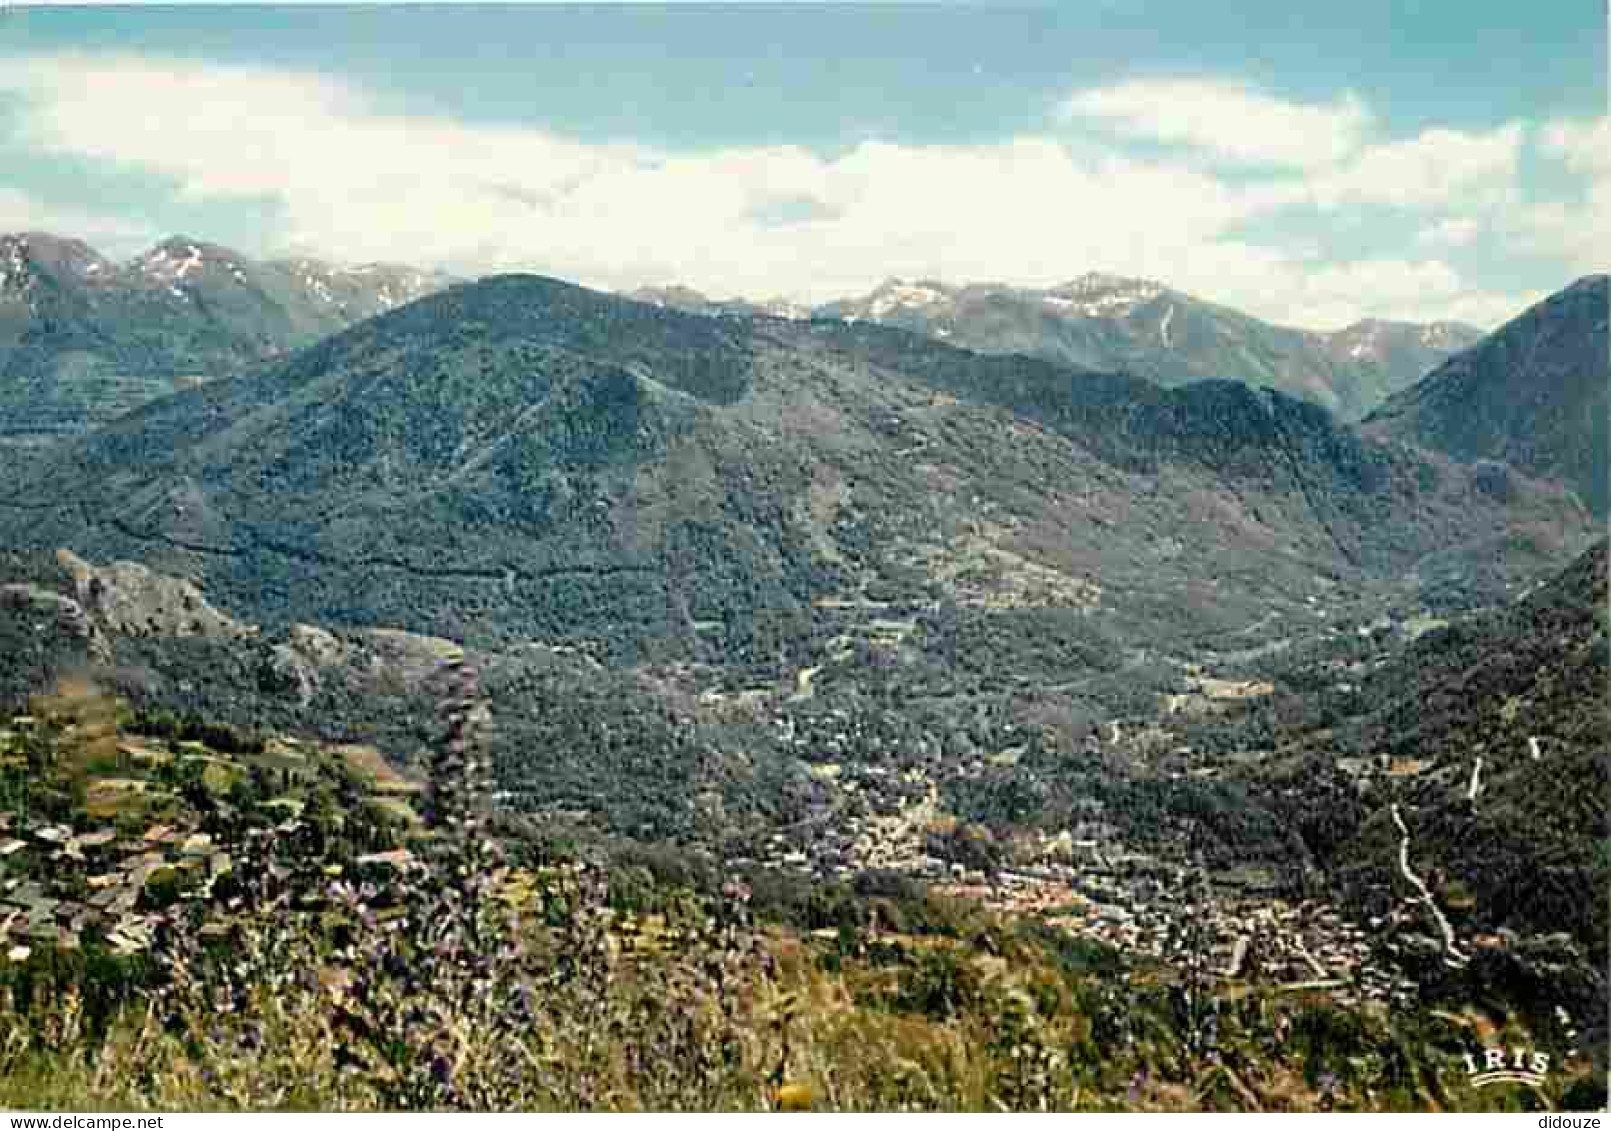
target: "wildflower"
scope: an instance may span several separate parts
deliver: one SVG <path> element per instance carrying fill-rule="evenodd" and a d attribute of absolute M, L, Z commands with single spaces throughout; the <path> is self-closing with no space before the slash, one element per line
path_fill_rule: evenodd
<path fill-rule="evenodd" d="M 788 1082 L 779 1087 L 776 1098 L 778 1110 L 788 1112 L 810 1111 L 814 1103 L 814 1092 L 809 1084 L 800 1082 Z"/>
<path fill-rule="evenodd" d="M 452 1066 L 446 1056 L 439 1054 L 432 1059 L 430 1067 L 431 1073 L 440 1085 L 446 1086 L 450 1083 L 452 1075 Z"/>

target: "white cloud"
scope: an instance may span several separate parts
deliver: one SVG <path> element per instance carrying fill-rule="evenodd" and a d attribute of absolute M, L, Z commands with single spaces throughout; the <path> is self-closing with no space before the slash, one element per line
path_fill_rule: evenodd
<path fill-rule="evenodd" d="M 1575 273 L 1603 273 L 1611 268 L 1611 196 L 1611 189 L 1602 184 L 1596 188 L 1590 201 L 1583 203 L 1544 202 L 1526 205 L 1507 221 L 1507 228 L 1523 247 L 1538 254 L 1561 258 Z"/>
<path fill-rule="evenodd" d="M 1195 148 L 1234 163 L 1307 169 L 1332 164 L 1358 150 L 1371 123 L 1371 114 L 1355 95 L 1347 94 L 1330 103 L 1302 103 L 1272 96 L 1247 86 L 1213 80 L 1177 79 L 1169 80 L 1139 80 L 1073 93 L 1059 108 L 1065 120 L 1088 121 L 1124 137 Z"/>
<path fill-rule="evenodd" d="M 1349 161 L 1310 180 L 1307 189 L 1310 199 L 1322 208 L 1333 208 L 1350 204 L 1377 204 L 1408 208 L 1439 208 L 1458 201 L 1494 206 L 1513 200 L 1524 133 L 1521 123 L 1509 123 L 1496 129 L 1478 133 L 1438 128 L 1426 130 L 1414 137 L 1368 146 Z"/>
<path fill-rule="evenodd" d="M 155 235 L 149 226 L 119 217 L 44 201 L 10 188 L 0 187 L 0 232 L 40 231 L 69 234 L 95 245 L 99 249 L 109 249 L 115 254 L 149 240 Z"/>
<path fill-rule="evenodd" d="M 1582 179 L 1582 194 L 1574 200 L 1531 202 L 1514 210 L 1506 219 L 1507 230 L 1529 249 L 1541 254 L 1560 257 L 1576 272 L 1604 272 L 1611 268 L 1611 116 L 1587 121 L 1571 120 L 1548 123 L 1538 134 L 1537 150 L 1546 160 L 1555 162 Z"/>
<path fill-rule="evenodd" d="M 1611 116 L 1592 120 L 1567 120 L 1548 123 L 1539 133 L 1539 147 L 1542 152 L 1562 162 L 1575 171 L 1602 175 L 1611 172 Z"/>
<path fill-rule="evenodd" d="M 1440 207 L 1456 199 L 1496 204 L 1512 199 L 1525 130 L 1518 122 L 1479 132 L 1434 128 L 1396 141 L 1376 138 L 1372 112 L 1351 92 L 1329 103 L 1306 103 L 1281 98 L 1241 85 L 1211 80 L 1140 80 L 1072 93 L 1060 107 L 1065 120 L 1094 122 L 1123 137 L 1178 145 L 1235 163 L 1303 171 L 1304 180 L 1280 179 L 1267 182 L 1273 200 L 1297 198 L 1323 208 L 1365 204 L 1412 208 Z M 1561 145 L 1577 144 L 1563 134 Z"/>
<path fill-rule="evenodd" d="M 1467 246 L 1473 242 L 1481 229 L 1481 222 L 1469 217 L 1445 217 L 1423 228 L 1416 236 L 1417 245 L 1430 248 L 1458 248 Z"/>
<path fill-rule="evenodd" d="M 1471 287 L 1448 263 L 1436 259 L 1416 260 L 1381 258 L 1334 264 L 1306 272 L 1292 280 L 1293 290 L 1289 299 L 1292 323 L 1319 328 L 1340 328 L 1363 317 L 1425 322 L 1460 321 L 1489 328 L 1510 319 L 1543 296 L 1539 292 L 1495 293 Z"/>
<path fill-rule="evenodd" d="M 868 142 L 832 160 L 793 146 L 669 154 L 638 146 L 585 144 L 528 128 L 473 126 L 442 118 L 401 118 L 381 113 L 358 91 L 326 78 L 247 68 L 169 64 L 131 57 L 57 56 L 6 71 L 0 82 L 25 96 L 25 140 L 50 152 L 75 154 L 170 177 L 184 199 L 270 198 L 283 210 L 284 241 L 355 259 L 400 259 L 481 268 L 533 267 L 609 285 L 670 278 L 721 291 L 825 296 L 868 285 L 889 274 L 1055 282 L 1097 263 L 1162 272 L 1266 206 L 1265 193 L 1235 188 L 1186 166 L 1110 155 L 1080 158 L 1055 140 L 1026 138 L 979 146 L 902 146 Z"/>
<path fill-rule="evenodd" d="M 1331 167 L 1309 178 L 1280 175 L 1233 183 L 1180 159 L 1140 158 L 1112 149 L 1031 136 L 972 146 L 864 144 L 832 159 L 791 145 L 670 154 L 640 145 L 584 143 L 530 127 L 473 125 L 443 117 L 402 117 L 382 112 L 362 90 L 321 75 L 123 56 L 62 55 L 7 64 L 0 87 L 22 96 L 19 130 L 26 145 L 167 177 L 182 200 L 272 200 L 280 223 L 267 250 L 303 249 L 347 260 L 392 260 L 461 271 L 536 270 L 607 288 L 676 281 L 715 293 L 822 299 L 862 291 L 889 275 L 1050 285 L 1092 268 L 1152 277 L 1276 321 L 1334 326 L 1362 317 L 1461 317 L 1485 323 L 1512 298 L 1472 293 L 1439 261 L 1380 260 L 1327 269 L 1296 236 L 1280 249 L 1239 238 L 1241 226 L 1281 208 L 1312 203 L 1323 184 L 1334 207 L 1355 199 L 1429 201 L 1437 188 L 1475 190 L 1509 170 L 1506 144 L 1436 130 L 1406 144 L 1358 148 L 1368 113 L 1348 100 L 1315 111 L 1342 136 L 1322 141 Z M 1309 118 L 1276 115 L 1275 151 L 1291 163 L 1311 160 L 1294 132 Z M 1396 182 L 1368 192 L 1377 177 Z"/>

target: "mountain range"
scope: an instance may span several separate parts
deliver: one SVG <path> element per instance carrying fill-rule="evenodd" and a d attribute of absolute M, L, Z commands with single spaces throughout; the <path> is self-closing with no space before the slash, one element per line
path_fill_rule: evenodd
<path fill-rule="evenodd" d="M 742 300 L 716 301 L 686 287 L 646 288 L 633 292 L 632 297 L 701 314 L 834 319 L 894 326 L 985 353 L 1019 353 L 1087 368 L 1128 372 L 1170 387 L 1204 379 L 1227 378 L 1264 386 L 1322 405 L 1346 419 L 1357 419 L 1484 335 L 1474 327 L 1449 321 L 1425 325 L 1367 319 L 1330 334 L 1277 326 L 1151 281 L 1091 272 L 1057 287 L 1038 289 L 992 284 L 953 285 L 934 281 L 888 280 L 867 295 L 808 307 L 778 299 L 758 304 Z"/>
<path fill-rule="evenodd" d="M 385 264 L 339 266 L 309 258 L 260 261 L 205 241 L 175 235 L 128 262 L 113 263 L 81 241 L 42 233 L 0 235 L 0 442 L 27 443 L 79 432 L 171 391 L 273 358 L 455 281 L 441 273 Z M 908 330 L 985 353 L 1018 353 L 1090 369 L 1127 372 L 1172 387 L 1203 379 L 1233 379 L 1268 386 L 1355 420 L 1481 338 L 1481 332 L 1459 323 L 1418 324 L 1368 320 L 1330 334 L 1279 327 L 1154 282 L 1093 273 L 1045 290 L 986 284 L 888 281 L 865 296 L 809 306 L 785 300 L 712 300 L 687 287 L 642 288 L 629 298 L 703 315 L 870 322 Z"/>
<path fill-rule="evenodd" d="M 1392 397 L 1364 421 L 1367 432 L 1429 447 L 1464 462 L 1499 461 L 1541 477 L 1561 480 L 1571 486 L 1597 515 L 1607 514 L 1611 482 L 1608 392 L 1611 388 L 1611 346 L 1606 329 L 1611 304 L 1611 280 L 1604 274 L 1585 277 L 1516 317 L 1474 349 L 1453 357 L 1412 387 Z"/>
<path fill-rule="evenodd" d="M 227 248 L 181 236 L 169 238 L 128 262 L 114 264 L 83 242 L 42 233 L 0 235 L 0 440 L 16 443 L 72 434 L 189 384 L 213 379 L 313 342 L 348 325 L 429 293 L 449 281 L 439 274 L 390 265 L 340 267 L 307 258 L 258 262 Z"/>
<path fill-rule="evenodd" d="M 453 287 L 352 327 L 278 362 L 177 394 L 20 464 L 0 505 L 0 532 L 14 544 L 141 560 L 203 581 L 210 595 L 260 621 L 389 625 L 458 638 L 590 639 L 607 650 L 764 659 L 807 650 L 852 610 L 948 602 L 986 616 L 1051 608 L 1104 638 L 1157 644 L 1245 628 L 1285 607 L 1381 586 L 1504 581 L 1553 560 L 1588 537 L 1587 517 L 1567 495 L 1516 473 L 1496 492 L 1490 477 L 1393 442 L 1364 439 L 1309 402 L 1223 380 L 1169 390 L 1147 380 L 1017 356 L 987 356 L 868 322 L 702 318 L 533 276 L 505 276 Z"/>

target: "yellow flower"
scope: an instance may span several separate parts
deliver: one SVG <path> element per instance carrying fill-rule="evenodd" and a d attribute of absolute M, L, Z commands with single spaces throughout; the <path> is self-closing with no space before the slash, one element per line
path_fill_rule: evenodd
<path fill-rule="evenodd" d="M 777 1110 L 788 1112 L 809 1111 L 815 1102 L 813 1090 L 809 1084 L 792 1082 L 781 1085 L 777 1093 Z"/>

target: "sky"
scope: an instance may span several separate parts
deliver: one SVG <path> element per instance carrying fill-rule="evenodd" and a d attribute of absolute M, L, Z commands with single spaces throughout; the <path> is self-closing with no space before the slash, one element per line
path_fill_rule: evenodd
<path fill-rule="evenodd" d="M 263 257 L 305 253 L 343 262 L 391 261 L 467 274 L 529 270 L 609 289 L 680 282 L 714 295 L 818 301 L 864 293 L 889 277 L 1050 286 L 1092 270 L 1148 278 L 1279 323 L 1327 330 L 1367 317 L 1496 325 L 1579 276 L 1611 266 L 1611 129 L 1607 116 L 1607 16 L 1601 0 L 1352 0 L 1348 1 L 1065 0 L 1059 4 L 701 4 L 32 6 L 0 3 L 0 231 L 41 230 L 80 237 L 117 258 L 179 233 Z"/>

